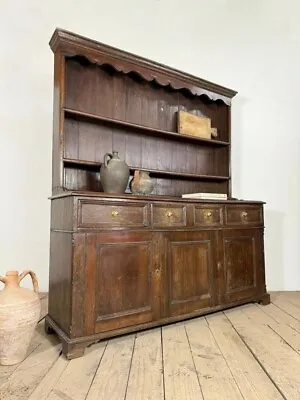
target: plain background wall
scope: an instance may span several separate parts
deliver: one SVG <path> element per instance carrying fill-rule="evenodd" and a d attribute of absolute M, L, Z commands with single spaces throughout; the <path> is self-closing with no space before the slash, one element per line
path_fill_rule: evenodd
<path fill-rule="evenodd" d="M 232 104 L 232 153 L 233 195 L 240 198 L 263 200 L 267 202 L 265 209 L 265 243 L 267 282 L 268 290 L 300 290 L 300 158 L 299 109 L 298 102 L 300 82 L 300 58 L 299 54 L 300 28 L 298 21 L 300 10 L 299 0 L 290 0 L 285 3 L 278 0 L 149 0 L 106 1 L 96 0 L 54 0 L 46 2 L 38 0 L 0 0 L 0 33 L 1 37 L 0 90 L 0 171 L 1 181 L 0 274 L 10 269 L 32 269 L 37 273 L 42 291 L 48 290 L 49 223 L 50 217 L 51 169 L 53 78 L 53 56 L 48 43 L 55 28 L 59 27 L 163 63 L 231 88 L 239 92 Z M 24 286 L 31 286 L 27 277 Z"/>

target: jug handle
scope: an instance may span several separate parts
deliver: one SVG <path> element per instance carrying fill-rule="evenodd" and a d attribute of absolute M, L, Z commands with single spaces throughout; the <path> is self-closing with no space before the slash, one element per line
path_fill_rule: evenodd
<path fill-rule="evenodd" d="M 38 283 L 36 276 L 36 275 L 33 271 L 29 270 L 27 270 L 23 272 L 19 275 L 19 284 L 23 278 L 29 274 L 31 277 L 33 285 L 34 290 L 37 294 L 39 292 L 39 288 Z"/>
<path fill-rule="evenodd" d="M 7 280 L 5 277 L 1 276 L 0 277 L 0 281 L 4 284 L 6 284 Z"/>
<path fill-rule="evenodd" d="M 112 159 L 110 158 L 112 158 L 112 154 L 110 153 L 106 153 L 104 156 L 104 164 L 106 168 L 108 165 L 108 158 Z"/>

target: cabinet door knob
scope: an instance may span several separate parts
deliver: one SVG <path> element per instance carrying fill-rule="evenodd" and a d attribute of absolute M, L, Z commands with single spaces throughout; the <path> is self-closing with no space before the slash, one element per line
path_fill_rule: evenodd
<path fill-rule="evenodd" d="M 242 217 L 242 218 L 246 218 L 248 214 L 246 211 L 244 211 L 241 213 Z"/>
<path fill-rule="evenodd" d="M 169 210 L 166 214 L 166 216 L 170 218 L 171 216 L 172 218 L 173 213 L 170 211 Z"/>
<path fill-rule="evenodd" d="M 112 217 L 115 217 L 119 215 L 119 212 L 117 210 L 113 210 L 111 213 Z"/>
<path fill-rule="evenodd" d="M 160 267 L 161 266 L 157 265 L 156 264 L 155 269 L 154 271 L 156 275 L 160 275 L 161 271 Z"/>
<path fill-rule="evenodd" d="M 210 212 L 206 212 L 205 215 L 208 219 L 209 218 L 212 216 L 212 212 L 208 211 Z"/>

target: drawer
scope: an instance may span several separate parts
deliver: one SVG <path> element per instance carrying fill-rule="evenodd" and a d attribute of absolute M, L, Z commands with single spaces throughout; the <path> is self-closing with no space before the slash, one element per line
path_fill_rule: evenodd
<path fill-rule="evenodd" d="M 194 208 L 194 222 L 195 226 L 213 226 L 222 225 L 223 221 L 223 207 L 221 206 L 207 205 L 195 205 Z"/>
<path fill-rule="evenodd" d="M 263 211 L 261 206 L 241 205 L 231 205 L 226 207 L 225 218 L 225 223 L 228 225 L 235 225 L 244 224 L 249 225 L 253 224 L 255 225 L 263 223 Z"/>
<path fill-rule="evenodd" d="M 149 226 L 149 220 L 148 205 L 143 203 L 127 203 L 111 202 L 87 200 L 78 200 L 78 228 L 111 228 L 115 227 L 134 228 L 146 227 Z"/>
<path fill-rule="evenodd" d="M 171 204 L 165 205 L 167 204 L 154 204 L 152 210 L 152 223 L 153 227 L 177 227 L 186 226 L 186 205 Z"/>

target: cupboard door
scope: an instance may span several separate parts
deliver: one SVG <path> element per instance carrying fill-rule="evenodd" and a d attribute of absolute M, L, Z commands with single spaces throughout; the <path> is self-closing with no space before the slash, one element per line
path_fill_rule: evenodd
<path fill-rule="evenodd" d="M 97 247 L 97 269 L 95 290 L 96 296 L 95 306 L 96 314 L 96 332 L 103 332 L 109 330 L 150 322 L 155 319 L 156 310 L 155 299 L 155 295 L 158 275 L 153 270 L 153 254 L 154 252 L 151 232 L 143 234 L 135 234 L 99 236 Z"/>
<path fill-rule="evenodd" d="M 260 241 L 259 230 L 252 229 L 238 230 L 232 229 L 234 230 L 223 231 L 222 249 L 223 257 L 223 275 L 222 284 L 220 286 L 221 293 L 220 297 L 222 302 L 228 303 L 246 299 L 259 294 L 259 286 L 258 281 L 261 261 L 260 252 Z"/>
<path fill-rule="evenodd" d="M 187 313 L 192 313 L 205 308 L 211 307 L 214 303 L 214 296 L 213 285 L 216 247 L 215 232 L 205 231 L 201 232 L 178 232 L 165 234 L 165 239 L 166 243 L 165 260 L 166 269 L 164 283 L 165 281 L 166 302 L 168 303 L 166 307 L 166 312 L 168 316 L 174 316 Z"/>
<path fill-rule="evenodd" d="M 76 235 L 76 251 L 78 255 L 74 272 L 77 282 L 74 286 L 77 290 L 74 296 L 74 311 L 78 316 L 78 324 L 74 323 L 73 332 L 76 332 L 76 327 L 82 327 L 85 335 L 123 328 L 152 321 L 157 318 L 159 306 L 155 303 L 159 298 L 158 291 L 160 275 L 153 268 L 155 258 L 157 254 L 151 232 L 139 233 L 119 232 L 111 233 L 89 233 Z"/>

